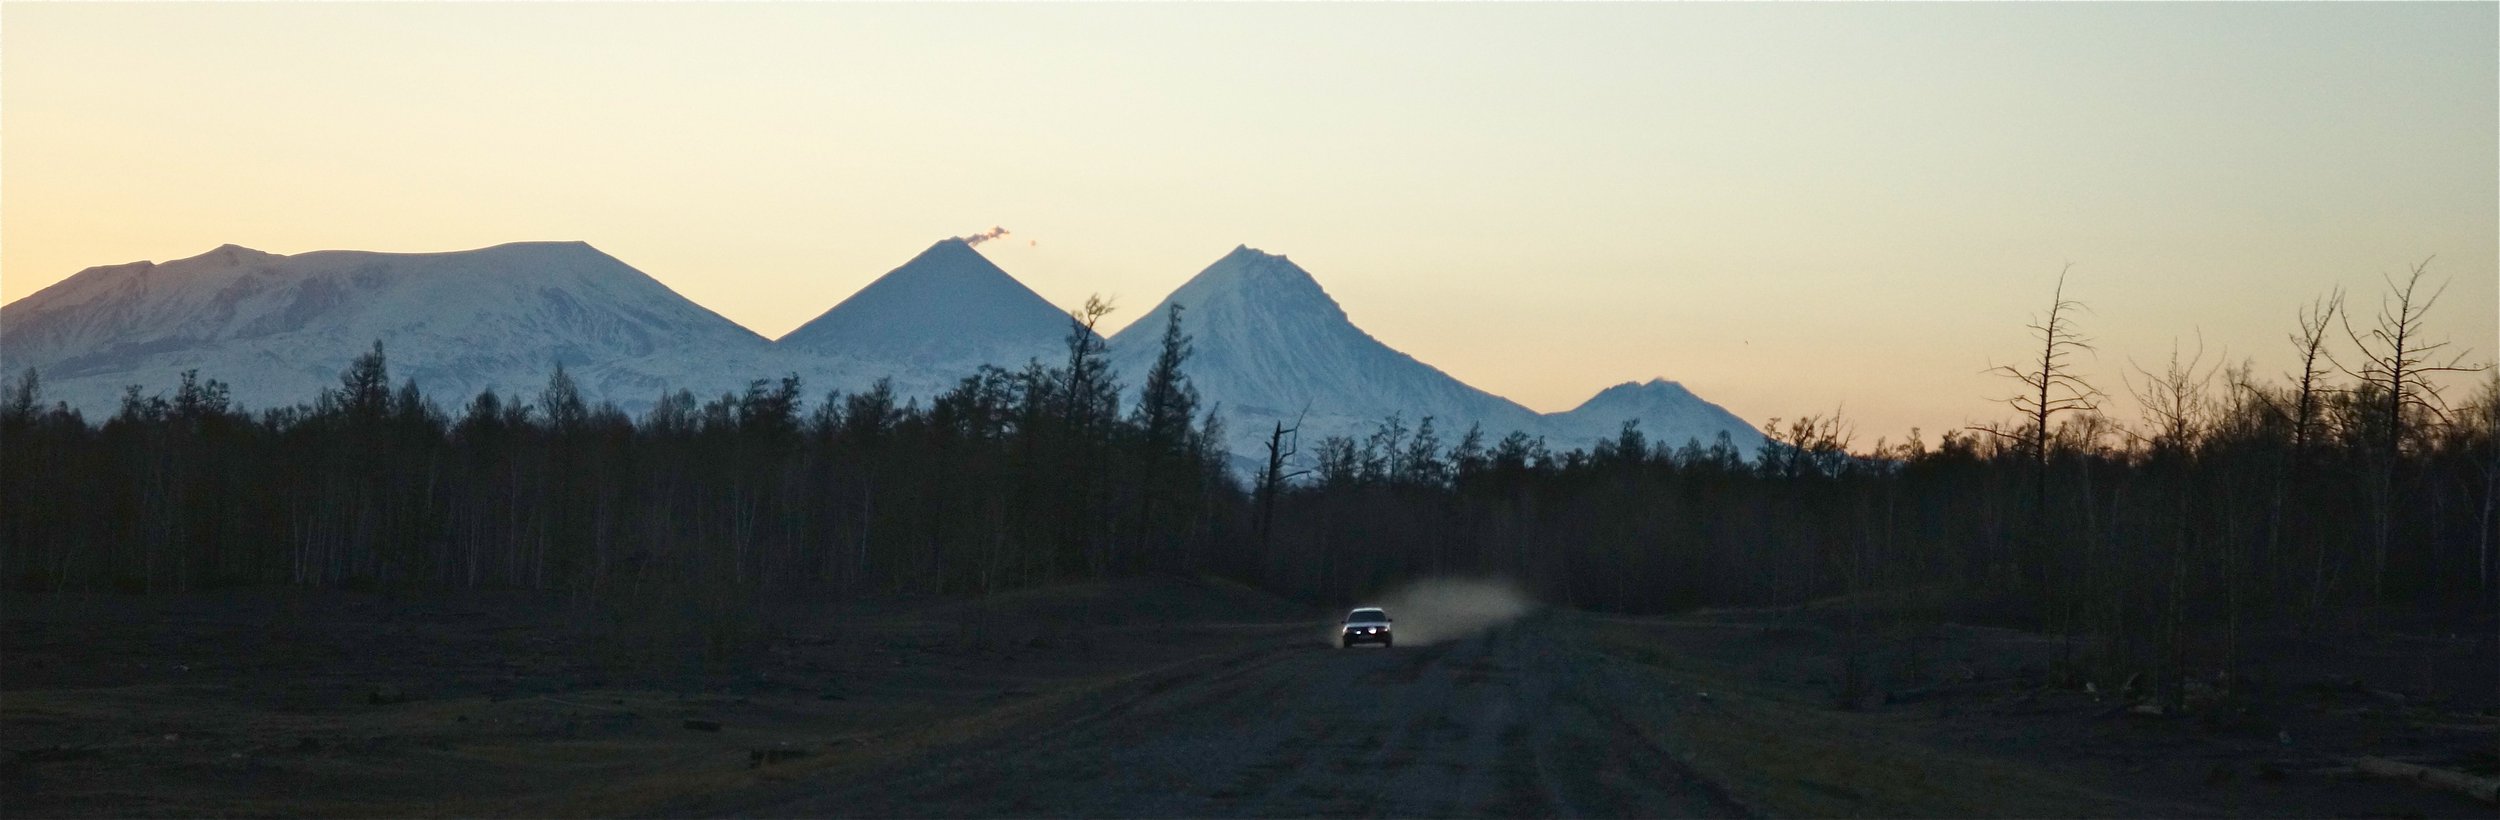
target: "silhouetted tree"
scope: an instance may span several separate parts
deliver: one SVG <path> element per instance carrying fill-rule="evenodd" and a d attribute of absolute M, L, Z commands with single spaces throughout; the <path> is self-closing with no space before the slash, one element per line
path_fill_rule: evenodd
<path fill-rule="evenodd" d="M 2420 425 L 2408 416 L 2432 416 L 2445 413 L 2438 385 L 2427 377 L 2436 372 L 2477 372 L 2484 368 L 2461 365 L 2465 351 L 2441 355 L 2450 342 L 2424 339 L 2426 317 L 2446 288 L 2445 282 L 2426 295 L 2419 290 L 2431 259 L 2414 265 L 2402 282 L 2386 276 L 2387 290 L 2375 323 L 2366 333 L 2354 331 L 2346 315 L 2344 330 L 2358 351 L 2360 369 L 2344 371 L 2361 383 L 2363 394 L 2372 399 L 2364 416 L 2375 439 L 2369 455 L 2373 463 L 2373 539 L 2372 598 L 2384 598 L 2389 552 L 2392 543 L 2401 454 Z"/>
<path fill-rule="evenodd" d="M 2026 366 L 2003 365 L 1990 371 L 2022 383 L 2026 390 L 2007 399 L 2005 403 L 2026 417 L 2029 425 L 2020 432 L 2033 467 L 2031 509 L 2033 531 L 2024 542 L 2039 550 L 2046 535 L 2053 418 L 2063 413 L 2096 411 L 2101 393 L 2074 371 L 2070 358 L 2076 353 L 2092 351 L 2090 342 L 2074 328 L 2072 314 L 2085 308 L 2082 303 L 2064 298 L 2063 289 L 2069 269 L 2061 270 L 2049 309 L 2029 325 L 2039 343 L 2039 357 Z M 2036 583 L 2041 557 L 2036 555 L 2027 561 L 2017 561 L 2016 576 Z"/>

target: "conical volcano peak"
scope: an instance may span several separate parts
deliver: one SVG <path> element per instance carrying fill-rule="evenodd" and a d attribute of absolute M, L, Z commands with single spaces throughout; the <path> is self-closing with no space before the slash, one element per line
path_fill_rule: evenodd
<path fill-rule="evenodd" d="M 1244 244 L 1240 244 L 1223 258 L 1227 260 L 1234 260 L 1257 261 L 1272 260 L 1289 262 L 1289 258 L 1282 254 L 1273 254 Z"/>
<path fill-rule="evenodd" d="M 1680 383 L 1662 378 L 1653 378 L 1646 381 L 1626 381 L 1603 389 L 1582 404 L 1579 409 L 1616 408 L 1657 404 L 1676 404 L 1698 401 L 1697 397 Z"/>
<path fill-rule="evenodd" d="M 1234 267 L 1248 269 L 1288 269 L 1307 278 L 1308 274 L 1295 265 L 1286 255 L 1270 253 L 1259 249 L 1244 245 L 1238 246 L 1210 267 Z"/>
<path fill-rule="evenodd" d="M 1276 425 L 1298 425 L 1307 441 L 1331 435 L 1361 436 L 1382 419 L 1398 414 L 1410 425 L 1428 415 L 1457 430 L 1476 423 L 1501 431 L 1535 428 L 1538 416 L 1523 406 L 1473 387 L 1372 337 L 1353 323 L 1310 273 L 1285 257 L 1243 245 L 1222 256 L 1111 340 L 1110 357 L 1128 385 L 1140 385 L 1160 354 L 1169 305 L 1182 305 L 1181 330 L 1194 338 L 1192 355 L 1182 366 L 1208 407 L 1221 405 L 1234 453 L 1256 453 Z"/>
<path fill-rule="evenodd" d="M 978 252 L 965 238 L 944 238 L 780 340 L 780 344 L 797 349 L 836 352 L 889 363 L 925 363 L 1013 365 L 1057 345 L 1068 329 L 1066 315 Z"/>
<path fill-rule="evenodd" d="M 1614 439 L 1628 419 L 1640 421 L 1640 431 L 1652 441 L 1676 446 L 1688 441 L 1709 442 L 1724 431 L 1741 452 L 1751 452 L 1761 441 L 1760 433 L 1734 414 L 1696 395 L 1678 382 L 1661 377 L 1644 381 L 1628 381 L 1605 388 L 1570 411 L 1545 415 L 1545 429 L 1554 441 L 1576 446 L 1590 442 Z"/>
<path fill-rule="evenodd" d="M 962 276 L 1013 280 L 961 238 L 949 238 L 936 241 L 905 262 L 869 284 L 862 293 L 882 287 L 891 287 L 894 281 L 928 277 Z"/>
<path fill-rule="evenodd" d="M 1030 292 L 1023 285 L 997 266 L 962 237 L 950 237 L 935 242 L 903 264 L 877 279 L 851 298 L 855 299 L 881 289 L 908 288 L 971 288 L 982 291 L 995 290 Z M 925 298 L 938 298 L 943 294 L 927 294 Z"/>
<path fill-rule="evenodd" d="M 936 260 L 941 259 L 964 260 L 975 256 L 986 262 L 986 257 L 982 257 L 971 242 L 962 237 L 948 237 L 935 242 L 913 259 L 914 263 L 923 259 Z"/>
<path fill-rule="evenodd" d="M 1167 301 L 1178 301 L 1192 309 L 1224 301 L 1245 300 L 1295 306 L 1323 307 L 1330 312 L 1342 317 L 1342 312 L 1313 276 L 1284 256 L 1241 245 L 1217 260 L 1175 291 Z"/>

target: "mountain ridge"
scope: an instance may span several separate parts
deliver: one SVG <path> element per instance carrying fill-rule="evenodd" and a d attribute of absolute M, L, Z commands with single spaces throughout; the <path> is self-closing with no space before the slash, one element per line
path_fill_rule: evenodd
<path fill-rule="evenodd" d="M 183 259 L 92 268 L 0 309 L 0 367 L 42 371 L 48 393 L 94 412 L 110 411 L 127 382 L 163 389 L 183 370 L 195 369 L 231 384 L 238 400 L 261 407 L 307 401 L 356 355 L 383 339 L 396 375 L 416 380 L 437 395 L 535 390 L 555 363 L 595 369 L 691 348 L 712 359 L 757 364 L 770 342 L 583 242 L 521 242 L 462 251 L 411 253 L 328 250 L 281 256 L 230 244 Z M 688 369 L 643 375 L 710 387 L 715 380 Z"/>
<path fill-rule="evenodd" d="M 127 382 L 165 390 L 184 369 L 229 382 L 240 402 L 264 407 L 308 400 L 375 339 L 385 340 L 395 378 L 413 379 L 448 405 L 489 387 L 507 394 L 534 394 L 556 362 L 566 365 L 588 394 L 636 412 L 669 390 L 706 396 L 739 389 L 750 379 L 798 373 L 811 392 L 864 390 L 880 377 L 892 377 L 899 397 L 926 399 L 985 364 L 1013 369 L 1032 359 L 1058 360 L 1071 328 L 1068 316 L 959 238 L 941 240 L 779 340 L 770 340 L 686 298 L 639 270 L 580 241 L 515 242 L 462 251 L 411 253 L 329 250 L 284 255 L 228 244 L 182 259 L 91 267 L 0 309 L 0 368 L 43 370 L 47 393 L 99 414 L 111 411 Z M 1183 305 L 1183 329 L 1197 341 L 1187 369 L 1207 408 L 1223 407 L 1234 452 L 1258 452 L 1272 423 L 1301 421 L 1305 438 L 1364 435 L 1393 414 L 1411 427 L 1430 415 L 1449 440 L 1470 424 L 1495 437 L 1516 430 L 1546 437 L 1560 450 L 1615 437 L 1625 419 L 1638 419 L 1651 440 L 1670 445 L 1727 432 L 1749 453 L 1760 434 L 1728 412 L 1664 377 L 1614 384 L 1569 410 L 1543 414 L 1462 381 L 1357 327 L 1317 278 L 1286 257 L 1242 244 L 1204 267 L 1104 344 L 1132 397 L 1157 352 L 1171 304 Z"/>
<path fill-rule="evenodd" d="M 1315 277 L 1285 256 L 1241 245 L 1198 272 L 1109 341 L 1109 356 L 1133 394 L 1158 352 L 1171 305 L 1183 305 L 1182 326 L 1196 350 L 1186 368 L 1206 405 L 1225 407 L 1231 448 L 1236 453 L 1263 452 L 1266 436 L 1279 425 L 1298 428 L 1306 444 L 1331 435 L 1362 439 L 1394 415 L 1411 429 L 1430 416 L 1446 441 L 1475 425 L 1494 438 L 1516 430 L 1543 437 L 1562 450 L 1616 438 L 1624 421 L 1638 419 L 1648 438 L 1676 447 L 1691 438 L 1708 445 L 1723 431 L 1745 453 L 1758 447 L 1759 433 L 1731 413 L 1670 380 L 1629 381 L 1606 388 L 1569 410 L 1545 414 L 1467 383 L 1386 344 L 1356 326 Z"/>

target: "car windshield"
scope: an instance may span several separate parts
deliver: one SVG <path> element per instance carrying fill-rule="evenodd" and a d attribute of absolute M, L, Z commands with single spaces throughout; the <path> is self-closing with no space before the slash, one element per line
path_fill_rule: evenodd
<path fill-rule="evenodd" d="M 1348 617 L 1348 623 L 1386 623 L 1388 618 L 1382 610 L 1374 609 L 1354 610 Z"/>

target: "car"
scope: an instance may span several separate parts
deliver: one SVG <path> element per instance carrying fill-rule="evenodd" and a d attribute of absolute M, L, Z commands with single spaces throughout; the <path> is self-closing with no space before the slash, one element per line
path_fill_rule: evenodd
<path fill-rule="evenodd" d="M 1385 647 L 1393 647 L 1392 620 L 1384 610 L 1375 607 L 1355 608 L 1342 620 L 1341 647 L 1349 648 L 1358 643 L 1377 643 Z"/>

